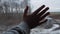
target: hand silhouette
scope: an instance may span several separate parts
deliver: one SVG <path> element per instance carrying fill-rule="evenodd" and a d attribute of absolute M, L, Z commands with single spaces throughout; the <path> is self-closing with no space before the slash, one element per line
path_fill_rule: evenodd
<path fill-rule="evenodd" d="M 47 19 L 44 19 L 45 17 L 50 14 L 49 12 L 46 12 L 49 9 L 49 7 L 47 7 L 44 10 L 42 10 L 45 7 L 45 5 L 43 5 L 32 13 L 32 14 L 29 15 L 27 14 L 28 13 L 28 9 L 30 8 L 27 6 L 26 9 L 24 11 L 23 19 L 28 25 L 30 29 L 42 24 L 44 23 L 47 21 Z M 41 10 L 42 10 L 42 11 Z M 42 20 L 43 20 L 43 21 Z"/>

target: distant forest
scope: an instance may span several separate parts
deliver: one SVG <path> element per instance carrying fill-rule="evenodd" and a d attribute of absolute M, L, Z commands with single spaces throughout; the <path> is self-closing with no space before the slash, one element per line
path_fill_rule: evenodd
<path fill-rule="evenodd" d="M 26 0 L 0 0 L 0 13 L 19 13 L 23 12 L 23 10 L 28 3 L 28 1 Z"/>

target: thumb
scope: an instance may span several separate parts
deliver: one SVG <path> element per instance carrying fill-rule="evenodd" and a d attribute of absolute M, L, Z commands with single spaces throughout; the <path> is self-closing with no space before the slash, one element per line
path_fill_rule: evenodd
<path fill-rule="evenodd" d="M 26 17 L 28 13 L 28 7 L 27 5 L 24 11 L 23 17 Z"/>

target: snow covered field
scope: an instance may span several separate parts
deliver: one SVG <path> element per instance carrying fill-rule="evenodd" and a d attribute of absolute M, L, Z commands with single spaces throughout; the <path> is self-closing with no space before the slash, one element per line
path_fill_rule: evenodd
<path fill-rule="evenodd" d="M 31 34 L 49 34 L 51 31 L 49 31 L 45 29 L 41 30 L 40 26 L 38 26 L 38 27 L 31 30 Z M 1 33 L 7 30 L 7 29 L 12 27 L 13 26 L 15 25 L 6 26 L 8 25 L 0 25 L 0 34 L 3 34 Z M 60 34 L 60 31 L 56 31 L 58 32 L 57 34 Z M 54 32 L 50 33 L 52 34 L 56 34 L 56 33 Z M 56 20 L 59 21 L 60 21 L 60 20 Z M 48 33 L 46 33 L 47 31 Z M 56 26 L 57 26 L 57 25 L 56 24 Z M 45 33 L 43 33 L 43 32 L 44 32 Z"/>

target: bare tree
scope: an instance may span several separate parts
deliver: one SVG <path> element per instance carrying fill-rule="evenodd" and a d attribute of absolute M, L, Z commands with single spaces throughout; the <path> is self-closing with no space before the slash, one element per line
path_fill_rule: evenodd
<path fill-rule="evenodd" d="M 4 2 L 3 5 L 5 7 L 4 11 L 5 9 L 5 15 L 8 15 L 9 9 L 9 2 Z"/>
<path fill-rule="evenodd" d="M 0 13 L 2 13 L 3 9 L 2 5 L 1 7 L 0 5 Z"/>

